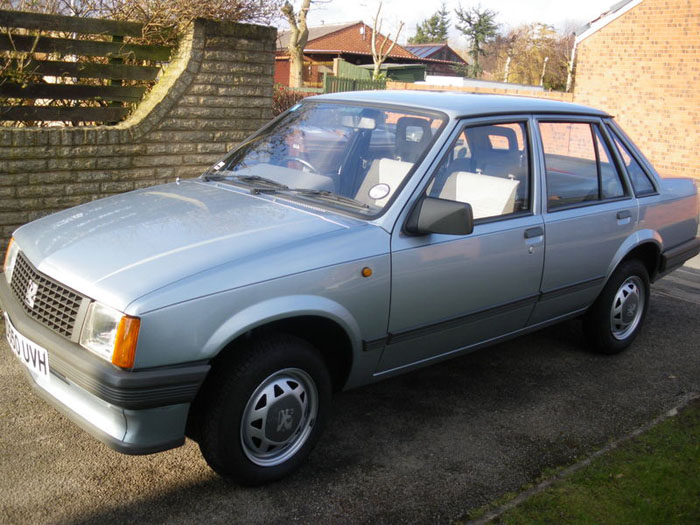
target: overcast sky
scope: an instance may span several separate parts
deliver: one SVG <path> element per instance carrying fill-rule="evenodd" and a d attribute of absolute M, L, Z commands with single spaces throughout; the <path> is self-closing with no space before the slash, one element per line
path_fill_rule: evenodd
<path fill-rule="evenodd" d="M 454 8 L 461 4 L 463 8 L 479 5 L 497 12 L 497 23 L 506 28 L 516 26 L 524 23 L 541 22 L 552 24 L 560 30 L 571 23 L 584 24 L 610 8 L 617 0 L 484 0 L 480 1 L 462 0 L 446 0 L 446 4 L 450 12 L 452 23 L 450 37 L 451 44 L 459 42 L 459 34 L 454 28 Z M 382 15 L 384 22 L 382 29 L 383 34 L 390 32 L 394 37 L 400 21 L 404 21 L 405 25 L 399 38 L 399 43 L 405 43 L 406 38 L 414 34 L 416 25 L 439 9 L 441 4 L 441 0 L 383 0 Z M 379 4 L 379 0 L 323 0 L 313 4 L 309 13 L 309 25 L 314 26 L 362 20 L 370 26 Z M 294 0 L 295 10 L 300 6 L 300 0 Z"/>

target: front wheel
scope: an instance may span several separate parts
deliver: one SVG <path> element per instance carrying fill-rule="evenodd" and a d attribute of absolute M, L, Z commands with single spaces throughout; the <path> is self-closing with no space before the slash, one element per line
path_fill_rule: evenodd
<path fill-rule="evenodd" d="M 199 440 L 200 449 L 207 463 L 219 474 L 245 485 L 260 485 L 282 478 L 300 466 L 309 454 L 321 434 L 329 409 L 331 394 L 331 381 L 323 360 L 316 350 L 303 340 L 290 336 L 279 334 L 248 341 L 234 348 L 216 362 L 205 388 L 205 400 Z"/>
<path fill-rule="evenodd" d="M 646 267 L 636 259 L 623 262 L 615 271 L 601 293 L 584 318 L 584 331 L 589 342 L 597 351 L 608 354 L 614 354 L 620 352 L 629 346 L 637 336 L 647 312 L 649 303 L 649 277 Z"/>

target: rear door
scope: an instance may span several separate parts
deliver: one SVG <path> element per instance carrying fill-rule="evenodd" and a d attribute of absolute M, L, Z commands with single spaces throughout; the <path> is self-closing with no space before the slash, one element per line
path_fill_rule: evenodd
<path fill-rule="evenodd" d="M 575 117 L 561 118 L 542 117 L 537 119 L 536 130 L 543 154 L 545 181 L 543 197 L 544 221 L 547 238 L 541 296 L 529 324 L 537 324 L 587 308 L 597 296 L 603 285 L 615 255 L 627 237 L 633 233 L 638 217 L 637 203 L 611 151 L 610 138 L 600 119 Z"/>

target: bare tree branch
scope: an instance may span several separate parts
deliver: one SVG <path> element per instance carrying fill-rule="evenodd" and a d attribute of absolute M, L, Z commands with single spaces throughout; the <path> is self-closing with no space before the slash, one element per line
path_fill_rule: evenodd
<path fill-rule="evenodd" d="M 289 52 L 290 62 L 289 87 L 303 87 L 303 52 L 308 40 L 308 36 L 307 15 L 310 8 L 311 0 L 304 0 L 298 14 L 295 13 L 292 4 L 287 0 L 283 6 L 281 11 L 290 26 L 290 39 L 287 47 Z"/>
<path fill-rule="evenodd" d="M 378 50 L 376 44 L 377 34 L 381 34 L 382 20 L 380 16 L 382 5 L 381 1 L 378 6 L 377 13 L 373 21 L 373 27 L 371 39 L 371 50 L 374 63 L 373 77 L 374 81 L 379 79 L 381 72 L 381 66 L 389 55 L 390 55 L 394 48 L 404 25 L 403 21 L 400 22 L 396 37 L 392 42 L 391 37 L 391 33 L 388 33 L 384 38 Z M 384 51 L 385 47 L 388 42 L 392 43 L 386 51 Z"/>

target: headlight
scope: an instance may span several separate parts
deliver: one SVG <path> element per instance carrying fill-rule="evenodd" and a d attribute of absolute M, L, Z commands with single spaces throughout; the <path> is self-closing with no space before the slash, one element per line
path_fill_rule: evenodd
<path fill-rule="evenodd" d="M 9 285 L 11 283 L 13 271 L 14 269 L 19 249 L 13 238 L 11 238 L 8 245 L 5 258 L 3 270 L 5 274 L 5 277 Z"/>
<path fill-rule="evenodd" d="M 82 346 L 114 364 L 123 368 L 133 368 L 140 323 L 140 319 L 124 315 L 120 312 L 97 302 L 92 302 L 89 307 L 81 333 L 80 342 Z"/>

